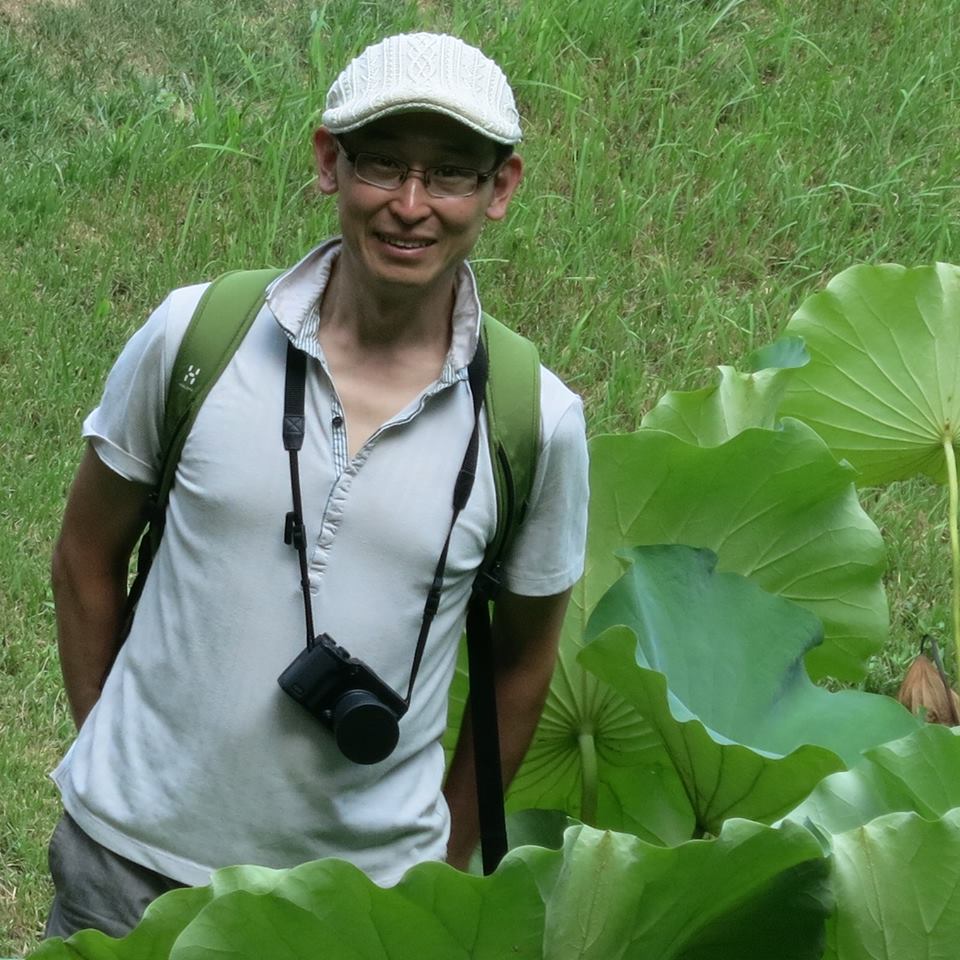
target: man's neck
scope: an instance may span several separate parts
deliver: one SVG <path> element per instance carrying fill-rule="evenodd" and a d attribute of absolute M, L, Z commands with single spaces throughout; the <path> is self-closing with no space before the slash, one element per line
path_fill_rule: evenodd
<path fill-rule="evenodd" d="M 455 296 L 453 281 L 435 285 L 427 289 L 413 288 L 408 292 L 394 287 L 384 290 L 351 281 L 349 267 L 341 256 L 334 265 L 320 307 L 321 339 L 324 332 L 353 340 L 357 348 L 380 352 L 422 349 L 445 356 L 451 339 L 451 319 Z"/>
<path fill-rule="evenodd" d="M 329 372 L 343 408 L 347 426 L 348 450 L 351 458 L 382 425 L 411 403 L 420 393 L 440 376 L 452 337 L 453 281 L 428 297 L 422 288 L 410 297 L 378 295 L 377 291 L 350 284 L 342 257 L 334 266 L 320 308 L 319 338 Z"/>

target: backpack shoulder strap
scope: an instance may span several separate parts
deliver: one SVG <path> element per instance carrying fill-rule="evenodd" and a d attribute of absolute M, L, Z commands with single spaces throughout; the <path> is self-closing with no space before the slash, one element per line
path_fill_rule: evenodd
<path fill-rule="evenodd" d="M 137 604 L 163 533 L 167 503 L 184 443 L 203 401 L 229 362 L 264 302 L 266 285 L 283 271 L 272 269 L 251 271 L 235 271 L 221 275 L 208 286 L 194 311 L 175 359 L 167 392 L 161 436 L 161 471 L 159 480 L 148 501 L 147 528 L 139 544 L 134 581 L 130 586 L 114 655 L 118 652 L 130 629 Z"/>
<path fill-rule="evenodd" d="M 481 333 L 488 357 L 488 376 L 485 398 L 490 455 L 493 468 L 497 505 L 497 526 L 469 600 L 466 623 L 467 649 L 476 785 L 484 874 L 493 873 L 507 849 L 507 841 L 495 688 L 493 647 L 488 601 L 494 597 L 500 585 L 499 566 L 526 511 L 538 459 L 540 440 L 540 363 L 535 345 L 484 313 Z"/>
<path fill-rule="evenodd" d="M 537 350 L 534 344 L 487 314 L 482 315 L 482 333 L 489 357 L 489 371 L 485 399 L 491 460 L 493 467 L 498 509 L 496 532 L 485 557 L 484 571 L 493 573 L 506 553 L 517 529 L 524 519 L 530 496 L 539 453 L 540 439 L 540 364 Z"/>
<path fill-rule="evenodd" d="M 151 541 L 155 550 L 162 534 L 164 514 L 183 446 L 203 401 L 230 361 L 263 305 L 267 285 L 283 271 L 274 269 L 229 272 L 221 275 L 210 284 L 195 309 L 175 359 L 167 393 L 161 445 L 161 473 L 155 496 L 155 515 L 151 522 Z"/>

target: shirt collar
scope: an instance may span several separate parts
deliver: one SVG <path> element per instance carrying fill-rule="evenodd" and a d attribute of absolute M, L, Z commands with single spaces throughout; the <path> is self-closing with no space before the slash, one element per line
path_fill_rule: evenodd
<path fill-rule="evenodd" d="M 266 302 L 280 326 L 296 347 L 313 356 L 319 356 L 319 305 L 341 246 L 341 238 L 333 238 L 313 249 L 296 264 L 270 284 L 267 290 Z M 444 363 L 441 381 L 446 382 L 461 379 L 476 350 L 480 327 L 481 309 L 473 271 L 465 261 L 459 269 L 455 282 L 451 344 Z"/>

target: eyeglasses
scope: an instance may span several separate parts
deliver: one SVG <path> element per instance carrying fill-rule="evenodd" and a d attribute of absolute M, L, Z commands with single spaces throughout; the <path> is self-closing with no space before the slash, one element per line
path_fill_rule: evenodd
<path fill-rule="evenodd" d="M 398 189 L 410 175 L 415 174 L 422 180 L 428 193 L 435 198 L 463 198 L 473 195 L 480 185 L 496 173 L 497 166 L 485 172 L 445 164 L 422 169 L 414 168 L 399 160 L 380 154 L 365 152 L 352 153 L 338 140 L 338 145 L 354 169 L 357 178 L 370 185 L 387 190 Z"/>

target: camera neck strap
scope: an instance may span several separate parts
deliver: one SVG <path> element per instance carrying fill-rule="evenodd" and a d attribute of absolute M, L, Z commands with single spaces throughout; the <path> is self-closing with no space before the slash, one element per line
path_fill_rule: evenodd
<path fill-rule="evenodd" d="M 311 650 L 316 642 L 311 599 L 298 456 L 305 436 L 305 414 L 306 354 L 287 342 L 283 428 L 283 444 L 289 455 L 289 461 L 293 509 L 286 514 L 284 536 L 285 543 L 295 546 L 298 556 L 305 617 L 306 644 Z M 455 524 L 473 489 L 478 459 L 481 408 L 485 394 L 488 372 L 488 359 L 482 337 L 467 371 L 473 402 L 473 429 L 454 485 L 451 521 L 425 602 L 405 702 L 409 706 L 415 681 L 422 661 L 430 628 L 439 607 L 449 546 Z"/>

